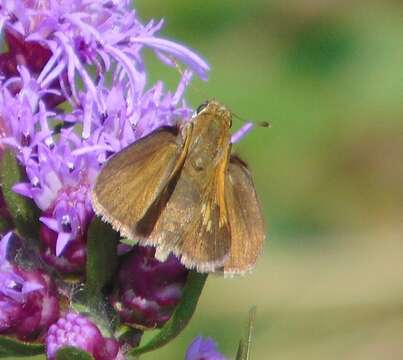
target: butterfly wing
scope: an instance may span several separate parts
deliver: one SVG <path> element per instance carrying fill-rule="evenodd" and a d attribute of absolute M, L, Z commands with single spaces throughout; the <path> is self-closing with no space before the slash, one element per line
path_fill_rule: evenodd
<path fill-rule="evenodd" d="M 152 229 L 151 233 L 144 233 L 143 243 L 157 246 L 157 252 L 162 260 L 169 252 L 174 252 L 185 266 L 196 269 L 201 272 L 210 272 L 222 267 L 228 256 L 230 244 L 230 234 L 226 211 L 224 195 L 224 185 L 227 162 L 227 151 L 223 149 L 223 157 L 217 165 L 210 161 L 209 166 L 200 171 L 195 165 L 191 155 L 186 159 L 175 187 L 158 219 Z M 153 221 L 146 216 L 139 222 L 148 224 Z"/>
<path fill-rule="evenodd" d="M 225 193 L 229 223 L 231 234 L 231 242 L 230 257 L 224 265 L 224 274 L 228 275 L 245 273 L 253 268 L 262 249 L 265 237 L 265 231 L 263 218 L 251 175 L 245 164 L 237 156 L 232 156 L 229 163 L 225 186 Z"/>
<path fill-rule="evenodd" d="M 123 236 L 130 238 L 135 238 L 134 226 L 144 216 L 147 210 L 158 198 L 164 191 L 173 177 L 179 172 L 186 156 L 186 140 L 182 145 L 178 139 L 175 128 L 164 127 L 154 132 L 124 149 L 111 158 L 105 165 L 98 176 L 92 195 L 92 199 L 95 212 L 112 225 Z"/>

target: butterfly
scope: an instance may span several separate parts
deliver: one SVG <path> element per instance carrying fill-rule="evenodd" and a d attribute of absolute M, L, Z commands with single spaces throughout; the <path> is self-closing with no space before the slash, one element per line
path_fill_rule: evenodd
<path fill-rule="evenodd" d="M 263 217 L 251 175 L 245 163 L 238 157 L 231 154 L 231 137 L 230 130 L 232 122 L 231 112 L 217 101 L 210 101 L 201 105 L 190 121 L 183 122 L 178 126 L 160 128 L 122 150 L 110 158 L 101 169 L 92 192 L 92 199 L 95 212 L 123 236 L 137 241 L 142 245 L 151 245 L 156 247 L 157 256 L 161 261 L 173 252 L 186 267 L 202 272 L 222 272 L 226 275 L 241 274 L 253 269 L 266 237 Z"/>

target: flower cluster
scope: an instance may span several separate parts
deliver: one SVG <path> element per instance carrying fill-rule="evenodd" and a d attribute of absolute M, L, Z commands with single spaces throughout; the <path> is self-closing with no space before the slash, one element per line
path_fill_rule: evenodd
<path fill-rule="evenodd" d="M 4 129 L 3 143 L 14 148 L 20 161 L 26 170 L 28 182 L 15 185 L 14 191 L 33 199 L 42 212 L 42 251 L 44 259 L 61 272 L 82 273 L 85 262 L 86 229 L 93 216 L 89 194 L 100 166 L 108 157 L 158 127 L 172 124 L 179 118 L 187 117 L 191 112 L 183 100 L 183 95 L 194 71 L 204 79 L 209 68 L 201 58 L 183 46 L 156 36 L 163 22 L 142 24 L 130 7 L 129 1 L 3 1 L 0 10 L 0 22 L 9 50 L 0 58 L 3 80 L 0 91 L 0 116 Z M 175 92 L 165 92 L 162 81 L 147 87 L 147 75 L 142 53 L 145 47 L 151 48 L 164 63 L 174 66 L 176 59 L 190 67 L 183 74 Z M 68 111 L 55 106 L 60 102 L 67 104 Z"/>
<path fill-rule="evenodd" d="M 4 236 L 0 244 L 0 333 L 21 339 L 45 342 L 48 359 L 54 359 L 58 350 L 64 346 L 75 346 L 89 352 L 96 359 L 124 359 L 119 342 L 109 336 L 105 336 L 93 321 L 73 312 L 62 298 L 66 298 L 66 286 L 60 287 L 49 274 L 57 271 L 62 282 L 65 275 L 83 281 L 86 275 L 88 228 L 94 218 L 90 195 L 96 177 L 103 163 L 113 154 L 159 127 L 176 123 L 178 119 L 188 118 L 192 112 L 184 99 L 184 93 L 194 74 L 206 80 L 209 68 L 203 59 L 184 46 L 158 36 L 164 22 L 141 23 L 129 0 L 0 0 L 0 29 L 7 49 L 0 55 L 0 158 L 5 150 L 12 151 L 23 171 L 24 178 L 12 187 L 12 191 L 33 202 L 40 213 L 38 246 L 33 252 L 36 260 L 27 269 L 15 260 L 23 247 L 12 231 Z M 108 299 L 122 322 L 135 327 L 161 327 L 170 317 L 181 296 L 188 272 L 173 255 L 163 263 L 154 258 L 154 249 L 136 247 L 122 257 L 117 276 L 118 280 Z M 177 67 L 178 62 L 184 64 L 176 89 L 167 92 L 162 81 L 149 84 L 143 54 L 146 47 L 154 52 L 157 58 L 169 67 Z M 1 195 L 0 200 L 0 216 L 12 227 L 12 218 Z M 129 273 L 137 275 L 127 281 Z"/>

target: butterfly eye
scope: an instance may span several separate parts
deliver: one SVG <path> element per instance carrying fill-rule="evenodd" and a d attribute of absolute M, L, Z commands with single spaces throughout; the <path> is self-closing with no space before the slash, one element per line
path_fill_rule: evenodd
<path fill-rule="evenodd" d="M 196 111 L 197 115 L 198 114 L 204 110 L 208 105 L 208 101 L 205 102 L 198 106 L 198 107 Z"/>

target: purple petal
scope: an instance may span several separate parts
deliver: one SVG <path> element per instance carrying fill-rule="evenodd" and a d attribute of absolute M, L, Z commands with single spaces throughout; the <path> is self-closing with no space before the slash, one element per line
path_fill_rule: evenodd
<path fill-rule="evenodd" d="M 29 183 L 18 183 L 12 187 L 12 190 L 18 194 L 25 196 L 29 198 L 33 198 L 32 190 L 32 185 Z"/>
<path fill-rule="evenodd" d="M 199 56 L 187 48 L 183 46 L 172 41 L 160 38 L 152 37 L 133 37 L 132 40 L 133 42 L 140 43 L 158 50 L 167 52 L 180 60 L 187 65 L 199 75 L 202 80 L 207 80 L 207 73 L 210 69 L 208 64 Z"/>
<path fill-rule="evenodd" d="M 71 239 L 71 235 L 70 233 L 60 232 L 58 235 L 56 246 L 56 256 L 60 256 L 63 252 L 67 245 Z"/>
<path fill-rule="evenodd" d="M 22 290 L 22 293 L 25 294 L 35 291 L 40 290 L 44 288 L 44 286 L 38 283 L 32 282 L 24 282 Z"/>
<path fill-rule="evenodd" d="M 83 147 L 73 151 L 72 154 L 73 155 L 75 156 L 84 155 L 88 153 L 99 151 L 108 151 L 112 150 L 109 146 L 100 144 L 101 145 L 85 146 Z"/>
<path fill-rule="evenodd" d="M 111 54 L 114 58 L 118 60 L 125 69 L 130 80 L 133 91 L 137 91 L 139 94 L 143 91 L 145 83 L 145 75 L 140 72 L 135 68 L 133 60 L 129 58 L 126 54 L 118 49 L 111 46 L 105 46 L 105 50 Z M 137 94 L 132 94 L 135 95 Z"/>
<path fill-rule="evenodd" d="M 172 99 L 172 104 L 177 105 L 183 96 L 185 90 L 189 85 L 191 81 L 193 74 L 193 72 L 186 70 L 183 74 L 180 82 L 174 95 Z"/>
<path fill-rule="evenodd" d="M 4 236 L 0 242 L 0 265 L 7 261 L 7 253 L 10 237 L 11 239 L 12 234 L 11 231 Z"/>
<path fill-rule="evenodd" d="M 237 131 L 233 134 L 231 138 L 231 142 L 232 144 L 236 143 L 244 137 L 247 133 L 251 131 L 254 125 L 251 122 L 247 122 Z"/>
<path fill-rule="evenodd" d="M 210 338 L 204 338 L 198 335 L 190 345 L 187 351 L 185 356 L 185 360 L 227 360 L 222 354 L 218 352 L 216 343 Z"/>
<path fill-rule="evenodd" d="M 53 218 L 45 217 L 40 217 L 40 221 L 45 224 L 48 228 L 56 232 L 60 231 L 59 230 L 59 228 L 57 220 Z"/>

